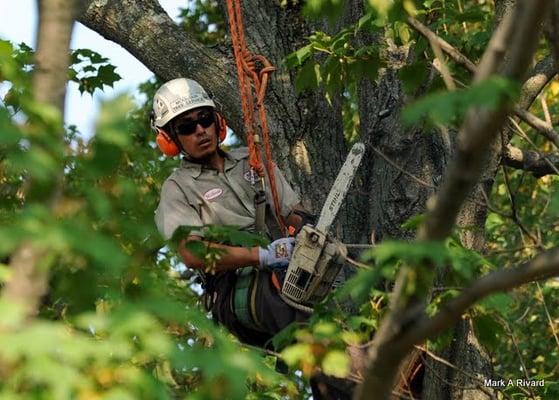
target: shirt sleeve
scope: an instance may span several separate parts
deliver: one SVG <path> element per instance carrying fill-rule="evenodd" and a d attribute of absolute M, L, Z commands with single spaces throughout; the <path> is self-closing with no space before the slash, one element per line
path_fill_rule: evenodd
<path fill-rule="evenodd" d="M 159 204 L 155 212 L 155 220 L 158 230 L 165 240 L 169 240 L 172 236 L 177 228 L 181 226 L 189 226 L 202 227 L 203 223 L 197 211 L 187 200 L 185 195 L 176 182 L 172 180 L 167 180 L 163 185 Z M 203 237 L 202 231 L 192 230 L 190 234 Z"/>
<path fill-rule="evenodd" d="M 283 217 L 287 217 L 292 211 L 295 206 L 301 202 L 299 197 L 289 184 L 278 167 L 274 163 L 274 175 L 280 203 L 280 211 Z M 273 205 L 273 199 L 271 193 L 271 188 L 267 187 L 266 193 L 267 197 L 268 204 Z"/>

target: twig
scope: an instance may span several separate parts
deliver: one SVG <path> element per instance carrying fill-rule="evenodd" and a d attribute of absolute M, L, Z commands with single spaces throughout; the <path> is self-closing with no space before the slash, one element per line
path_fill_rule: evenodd
<path fill-rule="evenodd" d="M 512 268 L 500 269 L 488 274 L 474 282 L 460 294 L 442 305 L 438 313 L 431 317 L 424 316 L 418 316 L 419 310 L 411 310 L 405 315 L 399 318 L 409 321 L 417 321 L 412 328 L 402 332 L 399 338 L 399 345 L 403 347 L 405 342 L 413 344 L 420 343 L 447 328 L 465 312 L 472 305 L 483 298 L 497 292 L 506 291 L 526 283 L 559 275 L 559 247 L 541 253 L 530 261 Z"/>
<path fill-rule="evenodd" d="M 453 78 L 444 60 L 444 56 L 442 51 L 437 41 L 430 38 L 428 39 L 436 59 L 438 62 L 443 79 L 448 90 L 453 91 L 456 89 L 456 85 L 454 83 Z"/>
<path fill-rule="evenodd" d="M 520 126 L 514 119 L 509 117 L 509 121 L 513 124 L 516 130 L 524 140 L 526 140 L 535 150 L 539 150 L 537 146 L 528 136 Z M 545 154 L 542 154 L 542 156 L 546 162 L 550 167 L 557 174 L 559 174 L 559 170 L 548 158 Z"/>
<path fill-rule="evenodd" d="M 504 180 L 507 191 L 511 205 L 511 217 L 513 221 L 525 235 L 527 235 L 537 247 L 540 250 L 545 250 L 544 246 L 541 243 L 523 224 L 518 217 L 518 213 L 516 205 L 515 197 L 512 192 L 509 179 L 508 174 L 504 165 L 502 168 L 504 176 Z"/>
<path fill-rule="evenodd" d="M 373 244 L 354 244 L 352 243 L 348 244 L 344 243 L 344 245 L 348 248 L 368 249 L 375 247 Z"/>
<path fill-rule="evenodd" d="M 559 155 L 541 152 L 539 150 L 526 150 L 515 147 L 510 144 L 506 145 L 504 153 L 502 155 L 501 164 L 515 169 L 519 169 L 531 173 L 534 177 L 539 178 L 551 174 L 557 174 L 551 166 L 554 166 L 556 170 L 559 165 Z"/>
<path fill-rule="evenodd" d="M 519 322 L 526 317 L 531 309 L 531 307 L 527 307 L 525 311 L 519 318 L 515 320 L 515 323 L 518 323 Z"/>
<path fill-rule="evenodd" d="M 433 185 L 429 184 L 412 174 L 405 170 L 393 161 L 383 153 L 375 147 L 371 145 L 372 150 L 386 161 L 396 169 L 413 180 L 422 185 L 433 189 L 437 188 Z"/>
<path fill-rule="evenodd" d="M 447 42 L 432 31 L 429 28 L 413 17 L 408 17 L 407 22 L 408 24 L 422 35 L 426 37 L 430 42 L 434 42 L 455 61 L 460 64 L 467 68 L 470 72 L 475 73 L 476 71 L 476 65 L 472 62 L 464 55 Z"/>
<path fill-rule="evenodd" d="M 544 115 L 545 121 L 548 126 L 551 127 L 553 126 L 551 117 L 545 95 L 541 94 L 540 97 L 540 101 Z"/>
<path fill-rule="evenodd" d="M 500 318 L 508 333 L 514 346 L 520 361 L 526 380 L 529 381 L 530 379 L 527 368 L 520 350 L 514 334 L 509 325 L 507 321 L 501 318 Z M 529 388 L 529 394 L 531 395 L 532 399 L 535 399 L 535 395 L 532 388 L 530 386 Z"/>
<path fill-rule="evenodd" d="M 559 349 L 559 338 L 552 318 L 549 312 L 545 299 L 544 294 L 539 283 L 540 282 L 536 282 L 537 287 L 540 295 L 542 299 L 542 304 L 544 308 L 549 324 L 558 347 Z"/>
<path fill-rule="evenodd" d="M 416 346 L 415 347 L 423 352 L 436 361 L 441 363 L 453 369 L 474 381 L 482 382 L 481 378 L 462 369 L 453 364 L 446 360 L 438 356 L 423 346 Z M 480 390 L 490 397 L 495 400 L 496 396 L 480 384 L 475 384 L 471 387 L 462 386 L 447 381 L 432 369 L 431 370 L 437 377 L 439 379 L 449 385 L 465 389 L 471 389 L 476 388 Z M 421 358 L 424 360 L 424 365 L 428 366 L 426 364 L 424 356 L 420 353 Z M 506 397 L 510 398 L 507 394 Z"/>
<path fill-rule="evenodd" d="M 532 114 L 527 111 L 517 107 L 515 107 L 514 111 L 516 115 L 533 128 L 553 143 L 556 148 L 559 148 L 559 134 L 548 124 L 544 121 Z"/>
<path fill-rule="evenodd" d="M 347 262 L 356 267 L 362 269 L 371 270 L 372 268 L 372 267 L 366 264 L 361 263 L 347 256 L 345 258 Z"/>

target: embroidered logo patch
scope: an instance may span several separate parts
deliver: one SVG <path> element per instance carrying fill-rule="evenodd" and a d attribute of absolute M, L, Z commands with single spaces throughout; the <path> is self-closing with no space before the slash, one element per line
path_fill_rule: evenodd
<path fill-rule="evenodd" d="M 223 191 L 221 188 L 215 188 L 207 191 L 203 196 L 205 200 L 210 201 L 215 199 L 222 195 Z"/>
<path fill-rule="evenodd" d="M 254 185 L 259 178 L 257 173 L 252 169 L 246 171 L 243 176 L 245 180 L 251 183 L 251 185 Z"/>

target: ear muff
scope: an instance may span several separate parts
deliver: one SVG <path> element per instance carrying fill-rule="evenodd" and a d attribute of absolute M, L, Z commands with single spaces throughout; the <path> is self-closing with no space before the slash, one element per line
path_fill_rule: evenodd
<path fill-rule="evenodd" d="M 216 117 L 216 125 L 219 141 L 220 143 L 224 141 L 227 133 L 227 126 L 225 118 L 219 113 L 217 112 L 215 113 Z"/>
<path fill-rule="evenodd" d="M 156 143 L 163 154 L 169 157 L 173 157 L 179 154 L 180 150 L 176 143 L 172 139 L 165 131 L 161 129 L 157 129 Z"/>
<path fill-rule="evenodd" d="M 161 152 L 165 155 L 169 157 L 174 157 L 180 153 L 180 149 L 167 132 L 160 128 L 155 125 L 155 112 L 152 110 L 150 113 L 150 126 L 152 130 L 156 135 L 156 142 Z"/>

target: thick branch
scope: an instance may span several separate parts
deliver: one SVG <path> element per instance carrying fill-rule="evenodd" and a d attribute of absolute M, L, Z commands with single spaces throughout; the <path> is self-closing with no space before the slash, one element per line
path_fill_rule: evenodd
<path fill-rule="evenodd" d="M 459 135 L 459 140 L 456 159 L 451 166 L 439 194 L 430 205 L 430 213 L 419 234 L 419 239 L 436 240 L 445 239 L 454 225 L 456 216 L 461 206 L 481 174 L 490 144 L 494 141 L 505 121 L 510 108 L 505 106 L 495 110 L 477 109 L 470 110 Z M 498 72 L 506 49 L 508 54 L 507 64 L 501 72 L 504 77 L 514 80 L 521 80 L 532 58 L 540 31 L 536 28 L 541 26 L 543 13 L 533 5 L 541 4 L 544 9 L 549 5 L 544 0 L 537 1 L 519 1 L 514 14 L 509 18 L 505 18 L 492 39 L 479 65 L 474 82 L 479 82 Z"/>
<path fill-rule="evenodd" d="M 555 147 L 559 149 L 559 134 L 548 124 L 544 121 L 530 113 L 520 108 L 515 108 L 515 114 L 537 131 L 553 143 Z"/>
<path fill-rule="evenodd" d="M 553 277 L 559 275 L 559 248 L 554 248 L 539 255 L 530 261 L 515 267 L 497 270 L 479 279 L 455 298 L 442 305 L 439 312 L 431 317 L 426 316 L 422 308 L 411 309 L 399 318 L 405 321 L 413 321 L 397 338 L 390 347 L 380 348 L 379 355 L 385 368 L 393 367 L 398 365 L 400 355 L 406 355 L 413 346 L 423 343 L 428 339 L 435 337 L 456 324 L 467 310 L 482 299 L 498 292 L 508 291 L 524 284 Z"/>
<path fill-rule="evenodd" d="M 67 72 L 70 60 L 68 51 L 74 18 L 74 12 L 76 3 L 72 0 L 39 0 L 39 26 L 37 32 L 36 68 L 33 77 L 33 93 L 36 100 L 55 107 L 60 110 L 60 141 L 62 141 L 65 90 L 67 78 Z M 11 275 L 2 293 L 2 298 L 20 305 L 28 316 L 36 314 L 41 298 L 48 288 L 48 273 L 42 262 L 46 253 L 45 248 L 40 248 L 30 242 L 23 242 L 11 257 Z M 50 190 L 46 197 L 50 196 L 49 203 L 53 204 L 60 191 L 62 183 L 60 179 Z"/>
<path fill-rule="evenodd" d="M 531 173 L 537 178 L 552 174 L 556 175 L 559 174 L 559 155 L 555 154 L 545 154 L 535 151 L 524 150 L 508 144 L 502 159 L 503 165 L 517 169 L 520 169 Z"/>
<path fill-rule="evenodd" d="M 439 194 L 428 206 L 429 210 L 425 224 L 421 228 L 417 238 L 424 240 L 441 240 L 448 236 L 455 223 L 456 217 L 466 198 L 480 177 L 491 145 L 504 125 L 511 105 L 505 105 L 498 110 L 476 109 L 470 110 L 459 134 L 456 154 L 456 158 L 450 166 Z M 518 2 L 514 12 L 504 19 L 493 36 L 476 72 L 473 82 L 480 82 L 496 73 L 513 80 L 521 80 L 532 59 L 540 32 L 538 28 L 545 15 L 548 5 L 545 0 L 523 0 Z M 365 399 L 372 393 L 382 399 L 389 397 L 397 369 L 402 359 L 412 349 L 411 344 L 404 344 L 398 339 L 405 331 L 414 330 L 412 321 L 402 319 L 402 314 L 424 309 L 422 303 L 405 299 L 404 292 L 408 276 L 406 270 L 402 270 L 397 279 L 392 300 L 392 307 L 376 335 L 370 351 L 370 363 L 364 384 L 360 388 L 356 398 Z M 502 62 L 507 52 L 507 63 Z"/>
<path fill-rule="evenodd" d="M 37 51 L 35 57 L 36 66 L 33 76 L 33 91 L 35 99 L 40 102 L 53 105 L 64 113 L 64 101 L 67 76 L 67 69 L 70 59 L 67 51 L 70 42 L 73 20 L 73 8 L 72 1 L 64 0 L 38 0 L 40 20 L 37 35 Z"/>
<path fill-rule="evenodd" d="M 202 45 L 187 32 L 180 28 L 167 14 L 156 0 L 120 0 L 96 1 L 90 0 L 78 17 L 78 21 L 100 34 L 107 39 L 118 43 L 158 76 L 165 80 L 181 77 L 193 78 L 212 93 L 215 99 L 219 100 L 219 105 L 226 109 L 228 117 L 233 123 L 232 128 L 238 132 L 242 132 L 241 123 L 238 85 L 234 71 L 234 66 L 229 58 L 215 50 Z"/>
<path fill-rule="evenodd" d="M 497 292 L 507 291 L 527 283 L 544 279 L 559 275 L 559 247 L 537 255 L 533 260 L 512 268 L 500 269 L 481 278 L 474 282 L 470 287 L 465 289 L 460 295 L 444 304 L 438 313 L 431 318 L 424 315 L 420 318 L 417 312 L 403 318 L 410 320 L 417 320 L 412 329 L 405 330 L 398 340 L 398 345 L 406 348 L 423 342 L 429 338 L 435 337 L 458 321 L 465 311 L 480 300 Z"/>

